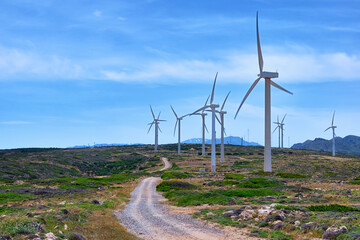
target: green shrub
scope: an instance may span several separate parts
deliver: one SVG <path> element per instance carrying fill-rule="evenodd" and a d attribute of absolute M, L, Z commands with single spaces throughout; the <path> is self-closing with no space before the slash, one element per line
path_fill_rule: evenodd
<path fill-rule="evenodd" d="M 161 176 L 161 178 L 165 180 L 170 179 L 180 179 L 187 178 L 188 176 L 188 174 L 184 172 L 172 171 L 165 171 Z"/>
<path fill-rule="evenodd" d="M 281 195 L 284 193 L 277 191 L 275 191 L 267 189 L 250 189 L 248 190 L 216 190 L 217 193 L 227 196 L 232 197 L 249 197 L 262 196 L 266 196 Z"/>
<path fill-rule="evenodd" d="M 276 176 L 280 176 L 282 178 L 309 178 L 309 176 L 292 173 L 288 173 L 280 172 L 276 174 Z"/>
<path fill-rule="evenodd" d="M 263 231 L 256 229 L 254 229 L 250 232 L 254 234 L 255 233 L 256 233 L 260 236 L 258 237 L 264 238 L 268 238 L 269 233 L 265 231 Z"/>
<path fill-rule="evenodd" d="M 231 180 L 221 180 L 217 181 L 212 181 L 206 184 L 206 185 L 211 186 L 223 186 L 227 185 L 226 186 L 236 185 L 240 182 L 232 180 Z"/>
<path fill-rule="evenodd" d="M 225 179 L 241 180 L 244 178 L 244 175 L 235 173 L 225 173 Z"/>
<path fill-rule="evenodd" d="M 30 221 L 28 220 L 23 220 L 21 221 L 5 221 L 0 224 L 0 229 L 1 233 L 6 234 L 10 234 L 14 235 L 19 234 L 34 234 L 37 232 L 39 227 L 39 223 Z"/>
<path fill-rule="evenodd" d="M 284 210 L 290 210 L 290 211 L 292 210 L 297 211 L 302 209 L 299 207 L 293 206 L 279 205 L 281 204 L 277 205 L 274 207 L 275 209 Z"/>
<path fill-rule="evenodd" d="M 29 194 L 19 194 L 11 192 L 1 193 L 0 191 L 0 203 L 3 203 L 15 201 L 20 201 L 27 200 L 31 198 L 34 198 L 34 196 Z"/>
<path fill-rule="evenodd" d="M 274 232 L 270 234 L 271 239 L 274 240 L 292 240 L 293 238 L 291 236 L 284 233 L 278 230 L 274 231 Z"/>
<path fill-rule="evenodd" d="M 175 181 L 164 181 L 157 185 L 156 190 L 158 191 L 167 192 L 173 190 L 189 190 L 198 188 L 194 185 L 187 182 Z"/>
<path fill-rule="evenodd" d="M 176 201 L 176 205 L 181 206 L 185 206 L 207 204 L 224 204 L 222 205 L 228 204 L 231 199 L 232 201 L 232 198 L 215 192 L 200 192 L 180 191 L 172 191 L 165 193 L 165 197 L 171 200 Z"/>
<path fill-rule="evenodd" d="M 358 208 L 353 207 L 349 206 L 345 206 L 336 204 L 333 204 L 329 205 L 313 205 L 306 208 L 310 211 L 319 211 L 324 212 L 328 211 L 345 212 L 357 211 L 360 212 L 360 209 Z"/>
<path fill-rule="evenodd" d="M 238 186 L 238 187 L 243 188 L 263 188 L 279 186 L 285 185 L 284 184 L 276 180 L 274 180 L 263 178 L 251 178 L 247 180 L 239 183 Z"/>

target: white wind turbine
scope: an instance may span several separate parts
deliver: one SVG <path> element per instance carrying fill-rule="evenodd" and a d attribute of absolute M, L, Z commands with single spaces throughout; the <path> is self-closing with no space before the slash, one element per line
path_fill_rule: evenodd
<path fill-rule="evenodd" d="M 200 112 L 197 112 L 189 115 L 200 115 L 202 118 L 202 156 L 205 156 L 205 129 L 208 133 L 208 130 L 205 123 L 205 116 L 208 114 L 203 112 L 206 110 L 202 110 L 200 114 Z M 206 101 L 204 106 L 206 106 L 209 98 L 211 97 L 209 96 Z"/>
<path fill-rule="evenodd" d="M 147 125 L 150 125 L 148 132 L 149 134 L 149 130 L 150 132 L 152 126 L 155 124 L 155 152 L 157 152 L 158 144 L 158 131 L 159 129 L 161 133 L 161 130 L 158 125 L 161 121 L 167 121 L 165 120 L 161 120 L 159 119 L 161 112 L 159 112 L 157 119 L 155 116 L 152 108 L 150 104 L 150 107 L 151 111 L 153 118 L 153 122 L 152 122 Z"/>
<path fill-rule="evenodd" d="M 178 116 L 172 106 L 170 105 L 171 108 L 176 118 L 176 122 L 174 130 L 174 135 L 175 137 L 176 128 L 178 123 L 178 155 L 182 154 L 181 153 L 181 142 L 180 138 L 181 130 L 181 120 L 185 117 L 189 115 L 190 114 L 183 115 L 185 116 L 178 117 Z"/>
<path fill-rule="evenodd" d="M 281 136 L 280 138 L 281 134 L 281 123 L 279 121 L 279 116 L 277 116 L 277 121 L 272 123 L 277 124 L 276 128 L 274 129 L 273 133 L 278 129 L 279 134 L 278 135 L 279 140 L 278 138 L 279 145 L 278 148 L 282 147 L 281 146 L 281 142 L 280 140 Z"/>
<path fill-rule="evenodd" d="M 212 113 L 212 135 L 211 154 L 211 170 L 212 172 L 216 172 L 216 133 L 215 128 L 216 108 L 220 107 L 219 106 L 218 104 L 213 104 L 214 97 L 214 93 L 216 81 L 218 73 L 216 73 L 216 74 L 212 90 L 212 92 L 209 105 L 206 105 L 201 108 L 197 110 L 192 114 L 202 111 L 208 108 L 210 108 Z"/>
<path fill-rule="evenodd" d="M 335 156 L 335 136 L 336 138 L 335 132 L 335 128 L 337 128 L 337 126 L 334 126 L 334 122 L 335 110 L 333 114 L 331 126 L 327 128 L 324 132 L 330 129 L 332 129 L 333 133 L 332 144 L 332 156 Z"/>
<path fill-rule="evenodd" d="M 227 94 L 227 95 L 224 101 L 220 110 L 221 111 L 216 111 L 220 116 L 220 120 L 216 117 L 221 126 L 221 161 L 223 164 L 224 160 L 224 135 L 225 131 L 224 124 L 224 116 L 227 112 L 222 110 L 224 107 L 227 99 L 231 91 Z"/>
<path fill-rule="evenodd" d="M 283 88 L 271 80 L 273 78 L 278 78 L 279 74 L 276 72 L 269 72 L 263 71 L 263 60 L 260 43 L 258 25 L 258 13 L 256 19 L 257 43 L 258 56 L 259 68 L 260 72 L 257 79 L 254 82 L 246 94 L 237 111 L 235 117 L 235 119 L 241 107 L 250 93 L 262 77 L 265 79 L 265 136 L 264 159 L 264 172 L 272 172 L 271 151 L 271 92 L 270 86 L 272 85 L 288 93 L 292 94 L 291 92 Z"/>

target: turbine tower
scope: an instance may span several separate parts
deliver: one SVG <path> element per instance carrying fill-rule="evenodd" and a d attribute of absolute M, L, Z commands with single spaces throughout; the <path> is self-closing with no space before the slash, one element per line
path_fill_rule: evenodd
<path fill-rule="evenodd" d="M 216 74 L 212 90 L 212 92 L 209 105 L 206 105 L 201 108 L 197 110 L 192 114 L 202 111 L 208 108 L 210 108 L 212 113 L 212 135 L 211 154 L 211 170 L 212 172 L 216 172 L 216 135 L 215 126 L 216 110 L 219 106 L 218 104 L 214 104 L 213 102 L 214 98 L 214 93 L 216 81 L 218 73 L 216 73 Z"/>
<path fill-rule="evenodd" d="M 235 118 L 244 102 L 261 78 L 265 78 L 265 131 L 264 162 L 264 172 L 272 172 L 271 151 L 271 94 L 271 88 L 270 90 L 271 85 L 280 89 L 288 93 L 292 94 L 291 92 L 283 88 L 274 82 L 273 83 L 272 78 L 278 78 L 279 74 L 276 72 L 269 72 L 263 71 L 263 63 L 264 65 L 261 49 L 259 36 L 258 23 L 258 13 L 256 16 L 257 46 L 258 54 L 259 69 L 260 71 L 257 78 L 254 82 L 246 94 L 238 109 L 236 113 Z"/>
<path fill-rule="evenodd" d="M 221 126 L 221 161 L 223 164 L 224 160 L 224 135 L 225 131 L 224 124 L 224 116 L 227 112 L 222 110 L 224 107 L 227 99 L 231 91 L 227 94 L 227 95 L 224 101 L 220 110 L 221 111 L 216 111 L 220 116 L 220 120 L 216 117 Z"/>
<path fill-rule="evenodd" d="M 154 147 L 155 152 L 157 152 L 158 146 L 158 131 L 160 130 L 161 133 L 161 130 L 159 126 L 158 126 L 161 121 L 167 121 L 165 120 L 161 120 L 159 119 L 160 117 L 161 112 L 159 112 L 157 119 L 155 116 L 152 108 L 150 104 L 150 106 L 151 111 L 153 118 L 153 122 L 152 122 L 147 125 L 150 125 L 149 129 L 147 133 L 149 133 L 149 130 L 150 132 L 152 126 L 155 125 L 155 149 Z"/>
<path fill-rule="evenodd" d="M 278 129 L 279 134 L 278 135 L 278 139 L 279 137 L 278 142 L 279 145 L 278 148 L 281 148 L 281 123 L 279 121 L 279 116 L 277 116 L 277 121 L 272 123 L 277 124 L 276 128 L 274 129 L 273 133 Z"/>
<path fill-rule="evenodd" d="M 201 113 L 197 112 L 189 115 L 200 115 L 202 118 L 202 156 L 205 156 L 205 129 L 209 134 L 209 132 L 206 126 L 205 121 L 205 116 L 208 114 L 203 112 L 206 110 L 202 110 Z M 206 101 L 204 106 L 206 106 L 208 101 L 210 97 L 209 95 Z"/>
<path fill-rule="evenodd" d="M 181 137 L 180 138 L 181 130 L 181 120 L 185 117 L 189 115 L 190 114 L 183 115 L 185 116 L 178 117 L 178 116 L 172 106 L 170 105 L 171 108 L 176 118 L 176 122 L 174 130 L 174 135 L 175 137 L 176 128 L 178 123 L 178 155 L 182 154 L 181 153 L 181 139 L 180 141 Z"/>
<path fill-rule="evenodd" d="M 335 132 L 335 128 L 337 128 L 337 126 L 334 126 L 334 122 L 335 110 L 333 114 L 331 126 L 327 128 L 324 132 L 330 129 L 332 129 L 333 133 L 332 144 L 332 156 L 335 156 L 335 136 L 336 138 Z"/>

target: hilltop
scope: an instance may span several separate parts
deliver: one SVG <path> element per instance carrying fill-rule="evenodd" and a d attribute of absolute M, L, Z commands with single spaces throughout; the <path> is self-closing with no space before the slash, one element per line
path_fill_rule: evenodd
<path fill-rule="evenodd" d="M 343 138 L 339 137 L 336 137 L 335 140 L 336 148 L 336 152 L 354 154 L 360 154 L 360 137 L 358 136 L 350 135 Z M 309 150 L 322 151 L 331 152 L 332 150 L 332 139 L 328 140 L 320 138 L 316 138 L 313 140 L 308 140 L 303 143 L 299 143 L 295 144 L 290 148 L 295 149 L 300 149 Z"/>
<path fill-rule="evenodd" d="M 224 143 L 227 144 L 235 145 L 248 146 L 261 146 L 261 145 L 255 142 L 249 142 L 245 140 L 242 138 L 234 136 L 229 136 L 224 138 Z M 182 142 L 182 143 L 193 144 L 202 144 L 202 138 L 194 138 L 183 141 Z M 211 139 L 205 139 L 205 144 L 211 144 Z M 221 142 L 221 138 L 216 138 L 216 144 L 220 144 Z"/>

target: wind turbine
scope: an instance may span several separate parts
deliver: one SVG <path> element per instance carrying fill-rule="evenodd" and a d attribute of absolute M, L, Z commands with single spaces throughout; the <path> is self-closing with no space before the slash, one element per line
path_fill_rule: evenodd
<path fill-rule="evenodd" d="M 180 138 L 181 128 L 181 120 L 185 117 L 189 115 L 190 114 L 183 115 L 185 116 L 178 117 L 178 116 L 172 106 L 170 105 L 171 108 L 176 118 L 176 122 L 174 130 L 174 136 L 175 134 L 177 125 L 178 123 L 178 155 L 182 154 L 181 153 L 181 147 L 180 142 L 181 142 Z"/>
<path fill-rule="evenodd" d="M 220 110 L 221 111 L 216 111 L 220 116 L 220 120 L 216 117 L 221 126 L 221 161 L 223 164 L 224 160 L 224 135 L 225 131 L 224 124 L 224 116 L 227 112 L 222 110 L 224 107 L 227 99 L 231 91 L 227 94 L 227 95 L 224 101 Z"/>
<path fill-rule="evenodd" d="M 258 56 L 259 68 L 260 72 L 259 72 L 258 77 L 254 82 L 246 94 L 237 111 L 235 117 L 235 119 L 241 107 L 253 89 L 260 80 L 261 78 L 265 78 L 265 137 L 264 160 L 264 172 L 272 172 L 271 153 L 271 91 L 270 86 L 272 85 L 288 93 L 292 94 L 291 92 L 283 88 L 271 80 L 273 78 L 278 78 L 279 74 L 276 72 L 269 72 L 263 71 L 263 63 L 264 65 L 261 49 L 259 36 L 258 23 L 258 14 L 257 12 L 256 19 L 257 43 Z"/>
<path fill-rule="evenodd" d="M 335 132 L 335 128 L 337 128 L 337 126 L 334 126 L 334 122 L 335 110 L 333 114 L 331 126 L 327 128 L 324 132 L 330 129 L 332 129 L 333 133 L 332 146 L 332 156 L 335 156 L 335 136 L 336 138 Z"/>
<path fill-rule="evenodd" d="M 165 120 L 161 120 L 159 119 L 160 117 L 161 112 L 159 112 L 157 119 L 155 116 L 152 108 L 150 104 L 150 106 L 151 111 L 153 118 L 153 122 L 152 122 L 147 125 L 150 125 L 149 129 L 147 133 L 151 130 L 151 128 L 155 123 L 155 152 L 157 152 L 158 144 L 158 131 L 159 129 L 161 133 L 162 132 L 159 126 L 158 126 L 161 121 L 167 121 Z"/>
<path fill-rule="evenodd" d="M 283 148 L 283 135 L 284 127 L 285 123 L 284 125 L 284 120 L 287 114 L 285 114 L 280 124 L 281 132 L 281 148 Z"/>
<path fill-rule="evenodd" d="M 197 110 L 192 114 L 202 111 L 208 108 L 210 108 L 212 113 L 212 135 L 211 154 L 211 170 L 212 172 L 216 172 L 216 133 L 215 128 L 216 108 L 220 107 L 219 106 L 218 104 L 213 104 L 214 97 L 214 93 L 216 81 L 218 73 L 216 73 L 216 74 L 212 90 L 212 92 L 209 105 L 206 105 L 201 108 Z"/>
<path fill-rule="evenodd" d="M 279 140 L 279 144 L 278 148 L 281 148 L 281 140 L 280 142 L 281 134 L 281 123 L 279 121 L 279 116 L 277 116 L 277 121 L 272 123 L 277 124 L 276 128 L 274 129 L 273 134 L 278 128 L 279 133 L 278 138 L 279 138 L 278 142 Z"/>
<path fill-rule="evenodd" d="M 202 110 L 201 113 L 197 112 L 189 115 L 200 115 L 202 118 L 202 156 L 205 156 L 205 129 L 208 133 L 208 130 L 205 123 L 205 116 L 208 114 L 203 112 L 206 110 Z M 206 106 L 209 99 L 211 97 L 209 96 L 206 101 L 204 106 Z"/>

